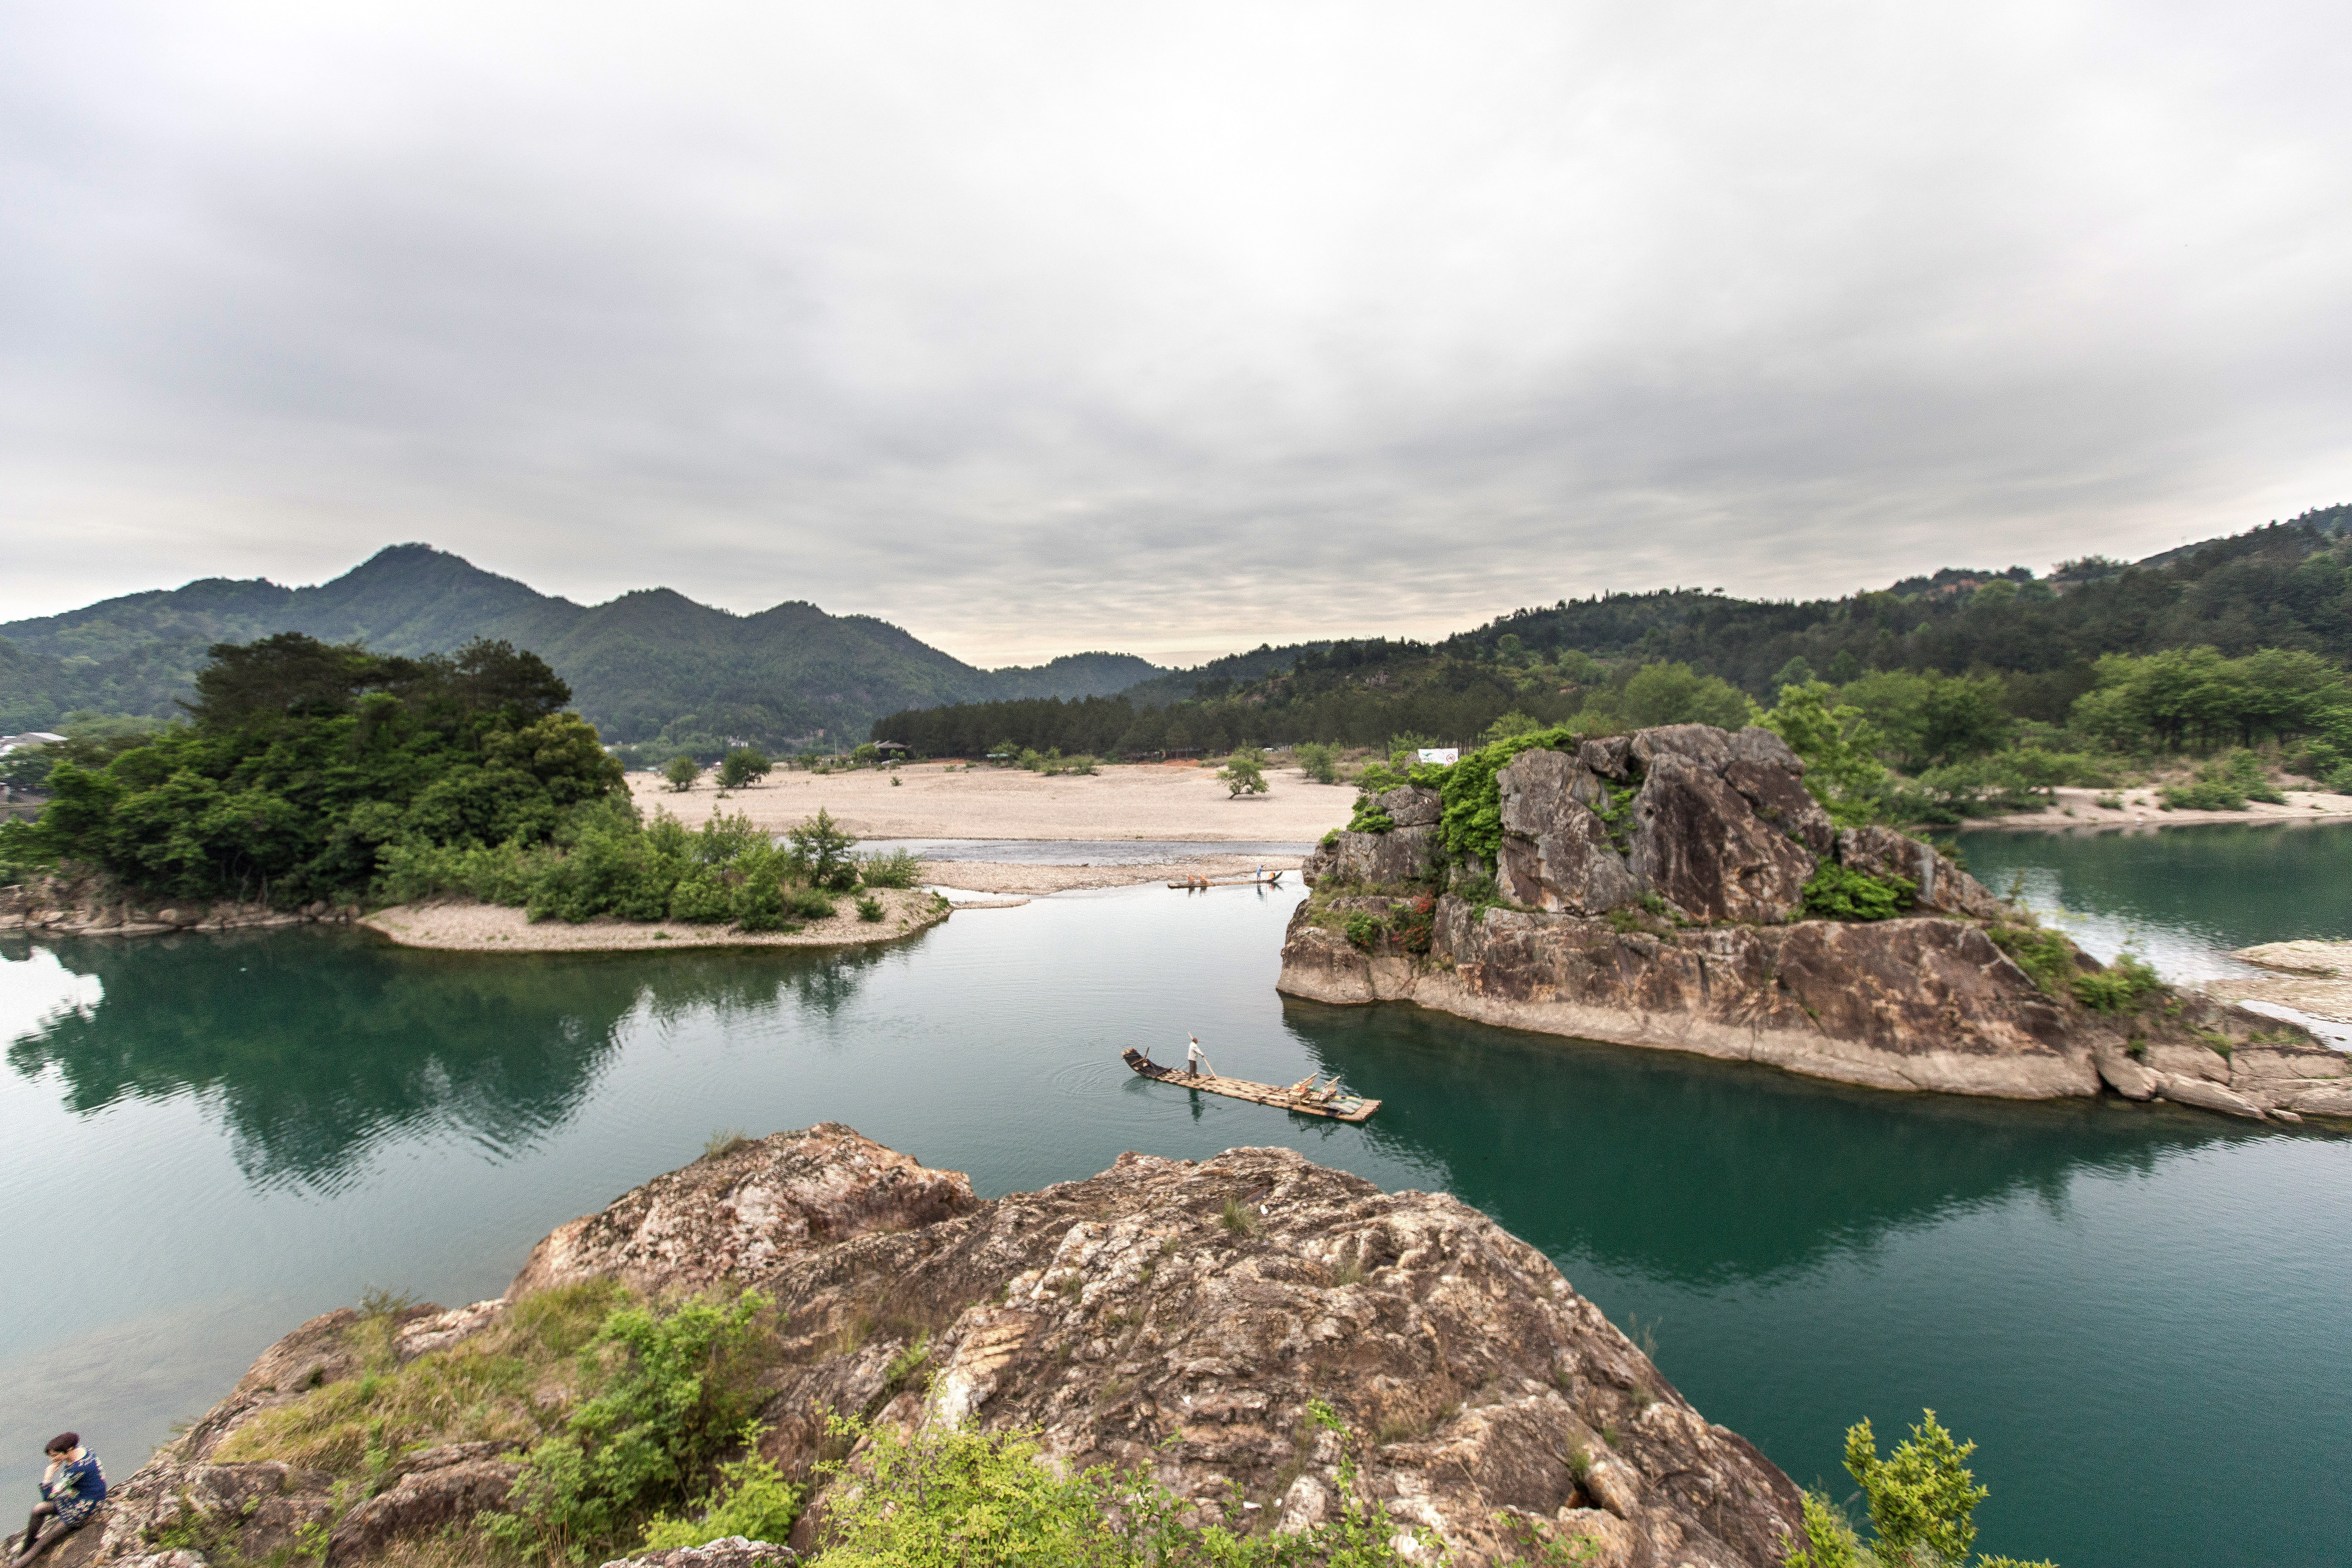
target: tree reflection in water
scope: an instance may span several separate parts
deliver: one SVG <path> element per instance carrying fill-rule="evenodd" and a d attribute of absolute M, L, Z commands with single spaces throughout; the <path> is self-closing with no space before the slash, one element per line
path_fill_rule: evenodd
<path fill-rule="evenodd" d="M 260 1186 L 289 1182 L 331 1193 L 351 1181 L 369 1149 L 391 1136 L 438 1124 L 505 1155 L 524 1149 L 578 1109 L 634 1016 L 675 1021 L 698 1010 L 737 1019 L 799 1005 L 829 1015 L 843 1006 L 879 956 L 873 952 L 684 952 L 650 965 L 642 955 L 548 954 L 482 956 L 404 951 L 358 932 L 303 931 L 57 943 L 52 950 L 68 971 L 98 979 L 103 997 L 88 1009 L 62 1012 L 7 1047 L 8 1065 L 27 1079 L 56 1069 L 69 1110 L 90 1113 L 127 1097 L 159 1100 L 195 1091 L 219 1108 L 245 1176 Z"/>

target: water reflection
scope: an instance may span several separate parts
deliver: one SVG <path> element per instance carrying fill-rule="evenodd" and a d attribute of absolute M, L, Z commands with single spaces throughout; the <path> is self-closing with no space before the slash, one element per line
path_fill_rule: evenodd
<path fill-rule="evenodd" d="M 219 1110 L 245 1176 L 259 1186 L 291 1181 L 322 1192 L 338 1190 L 380 1142 L 432 1126 L 458 1131 L 501 1156 L 523 1149 L 575 1111 L 635 1015 L 668 1024 L 705 1010 L 722 1021 L 767 1016 L 792 1005 L 828 1016 L 846 1005 L 878 957 L 873 953 L 741 955 L 690 952 L 649 963 L 590 954 L 481 957 L 401 951 L 358 933 L 305 931 L 60 943 L 46 950 L 82 984 L 79 1005 L 53 1009 L 7 1047 L 8 1065 L 28 1079 L 55 1069 L 69 1110 L 89 1114 L 128 1098 L 160 1100 L 195 1091 Z M 26 963 L 25 944 L 13 942 L 0 957 Z"/>
<path fill-rule="evenodd" d="M 2058 1206 L 2079 1174 L 2094 1171 L 2148 1173 L 2169 1152 L 2258 1135 L 2212 1118 L 2117 1109 L 2085 1100 L 2034 1104 L 1877 1092 L 1800 1079 L 1775 1069 L 1477 1027 L 1407 1006 L 1336 1007 L 1289 1000 L 1283 1017 L 1323 1067 L 1386 1097 L 1368 1132 L 1371 1145 L 1448 1173 L 1448 1189 L 1554 1256 L 1593 1258 L 1614 1269 L 1701 1288 L 1757 1281 L 1807 1269 L 1899 1228 L 2030 1192 Z"/>

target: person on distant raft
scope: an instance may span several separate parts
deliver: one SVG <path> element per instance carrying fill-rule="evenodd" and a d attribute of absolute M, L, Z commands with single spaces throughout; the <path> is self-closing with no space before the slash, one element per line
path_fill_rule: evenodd
<path fill-rule="evenodd" d="M 51 1439 L 45 1448 L 49 1463 L 38 1487 L 42 1500 L 33 1510 L 13 1565 L 25 1563 L 85 1524 L 107 1494 L 107 1485 L 100 1460 L 81 1446 L 79 1434 L 68 1431 Z M 61 1527 L 49 1531 L 47 1539 L 38 1539 L 45 1522 L 55 1518 Z"/>
<path fill-rule="evenodd" d="M 1188 1036 L 1189 1044 L 1186 1070 L 1188 1076 L 1200 1077 L 1205 1062 L 1205 1058 L 1197 1037 Z"/>

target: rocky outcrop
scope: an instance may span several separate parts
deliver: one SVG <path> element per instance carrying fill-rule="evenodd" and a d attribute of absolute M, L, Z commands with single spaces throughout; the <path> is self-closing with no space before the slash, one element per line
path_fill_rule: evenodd
<path fill-rule="evenodd" d="M 2093 1011 L 2061 986 L 2046 990 L 1997 946 L 1987 928 L 2009 917 L 1993 895 L 1933 847 L 1884 826 L 1837 831 L 1802 784 L 1802 763 L 1769 731 L 1681 725 L 1520 754 L 1497 773 L 1501 835 L 1495 877 L 1505 905 L 1441 896 L 1426 953 L 1349 940 L 1349 916 L 1391 914 L 1398 893 L 1429 893 L 1435 882 L 1378 888 L 1378 879 L 1333 875 L 1295 915 L 1284 947 L 1281 990 L 1332 1004 L 1407 1000 L 1497 1025 L 1753 1061 L 1871 1087 L 2032 1098 L 2120 1093 L 2257 1118 L 2352 1111 L 2347 1058 L 2294 1026 L 2187 995 L 2125 1015 Z M 1900 879 L 1914 889 L 1912 916 L 1870 923 L 1800 919 L 1806 884 L 1829 859 L 1873 878 Z M 1378 834 L 1343 834 L 1326 854 L 1330 869 L 1370 864 Z"/>
<path fill-rule="evenodd" d="M 907 1231 L 974 1211 L 981 1206 L 963 1173 L 933 1170 L 836 1124 L 820 1124 L 755 1163 L 733 1159 L 707 1160 L 654 1179 L 601 1212 L 563 1225 L 539 1243 L 507 1292 L 507 1300 L 578 1279 L 615 1277 L 639 1289 L 697 1288 L 726 1279 L 757 1276 L 775 1259 L 875 1233 Z"/>
<path fill-rule="evenodd" d="M 398 1459 L 388 1473 L 386 1488 L 358 1504 L 335 1525 L 329 1538 L 328 1560 L 337 1563 L 359 1562 L 376 1555 L 397 1541 L 428 1536 L 503 1505 L 523 1467 L 513 1456 L 521 1446 L 514 1443 L 473 1442 L 445 1445 Z"/>
<path fill-rule="evenodd" d="M 0 889 L 0 930 L 55 936 L 159 936 L 191 931 L 249 930 L 317 922 L 347 923 L 360 917 L 358 906 L 336 906 L 321 900 L 289 910 L 257 902 L 156 900 L 131 896 L 96 876 L 55 876 Z"/>
<path fill-rule="evenodd" d="M 1337 1510 L 1341 1437 L 1307 1421 L 1309 1400 L 1328 1400 L 1356 1436 L 1362 1491 L 1466 1568 L 1520 1554 L 1524 1523 L 1591 1542 L 1587 1561 L 1610 1567 L 1773 1565 L 1803 1535 L 1798 1489 L 1748 1443 L 1705 1419 L 1543 1255 L 1451 1195 L 1381 1190 L 1284 1149 L 1235 1149 L 1200 1163 L 1129 1154 L 1094 1178 L 980 1202 L 961 1173 L 929 1169 L 834 1123 L 762 1140 L 658 1179 L 542 1241 L 509 1298 L 571 1279 L 617 1277 L 658 1298 L 713 1285 L 757 1287 L 775 1303 L 763 1450 L 796 1480 L 811 1479 L 830 1409 L 911 1428 L 933 1423 L 1033 1433 L 1058 1463 L 1141 1468 L 1205 1510 L 1240 1497 L 1242 1516 L 1272 1530 L 1305 1530 Z M 275 1465 L 208 1466 L 178 1446 L 137 1474 L 103 1533 L 88 1530 L 52 1555 L 64 1568 L 127 1563 L 186 1542 L 215 1542 L 249 1560 L 327 1529 L 329 1563 L 359 1563 L 496 1504 L 516 1461 L 490 1445 L 453 1445 L 406 1458 L 375 1495 L 337 1518 L 330 1478 Z M 331 1315 L 305 1325 L 261 1359 L 229 1405 L 293 1377 L 298 1399 L 359 1372 L 329 1346 L 351 1322 Z M 646 1568 L 756 1568 L 793 1560 L 775 1547 L 736 1542 L 625 1560 Z M 399 1328 L 464 1337 L 500 1316 L 479 1306 L 457 1316 L 419 1308 Z M 807 1552 L 823 1525 L 821 1493 L 786 1544 Z M 190 1505 L 204 1510 L 204 1530 L 172 1529 Z"/>

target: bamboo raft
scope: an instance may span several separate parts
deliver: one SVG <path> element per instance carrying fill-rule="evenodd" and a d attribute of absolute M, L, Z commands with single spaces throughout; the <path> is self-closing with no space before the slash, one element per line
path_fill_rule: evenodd
<path fill-rule="evenodd" d="M 1161 1066 L 1130 1047 L 1122 1052 L 1122 1058 L 1138 1075 L 1162 1082 L 1283 1109 L 1297 1113 L 1353 1123 L 1365 1122 L 1380 1107 L 1382 1102 L 1341 1090 L 1337 1077 L 1320 1089 L 1314 1087 L 1314 1074 L 1295 1086 L 1275 1086 L 1205 1073 L 1194 1078 L 1180 1068 Z"/>
<path fill-rule="evenodd" d="M 1171 889 L 1200 889 L 1216 887 L 1241 886 L 1275 886 L 1279 884 L 1284 872 L 1276 870 L 1261 877 L 1257 876 L 1230 879 L 1187 878 L 1169 881 L 1166 885 Z"/>

